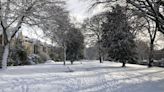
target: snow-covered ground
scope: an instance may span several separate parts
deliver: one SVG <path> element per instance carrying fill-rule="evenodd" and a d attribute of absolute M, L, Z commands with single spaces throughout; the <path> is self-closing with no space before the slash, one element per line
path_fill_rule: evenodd
<path fill-rule="evenodd" d="M 105 61 L 102 65 L 97 61 L 82 61 L 82 65 L 81 62 L 76 62 L 73 66 L 69 63 L 65 66 L 58 62 L 52 63 L 54 62 L 48 62 L 45 64 L 36 65 L 28 66 L 10 67 L 5 71 L 0 70 L 0 92 L 164 92 L 164 68 L 159 68 L 155 67 L 150 69 L 145 66 L 127 64 L 127 68 L 122 68 L 120 63 L 106 62 Z"/>

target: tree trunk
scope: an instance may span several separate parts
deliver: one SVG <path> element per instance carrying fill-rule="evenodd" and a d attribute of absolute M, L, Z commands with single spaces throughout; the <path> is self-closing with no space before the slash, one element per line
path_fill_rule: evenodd
<path fill-rule="evenodd" d="M 102 61 L 102 57 L 100 55 L 99 58 L 100 63 L 104 63 Z"/>
<path fill-rule="evenodd" d="M 71 60 L 71 64 L 72 66 L 74 61 L 72 60 Z"/>
<path fill-rule="evenodd" d="M 99 40 L 98 43 L 98 47 L 99 59 L 100 63 L 103 63 L 102 57 L 102 53 L 101 44 Z"/>
<path fill-rule="evenodd" d="M 7 62 L 9 54 L 9 43 L 8 43 L 4 46 L 4 50 L 2 60 L 2 69 L 7 69 Z"/>
<path fill-rule="evenodd" d="M 152 67 L 153 65 L 154 57 L 153 53 L 154 49 L 154 41 L 151 41 L 150 44 L 150 49 L 149 56 L 149 60 L 148 67 Z"/>
<path fill-rule="evenodd" d="M 126 67 L 126 61 L 124 60 L 122 60 L 122 67 Z"/>
<path fill-rule="evenodd" d="M 63 51 L 63 57 L 64 65 L 66 65 L 66 46 L 64 44 Z"/>

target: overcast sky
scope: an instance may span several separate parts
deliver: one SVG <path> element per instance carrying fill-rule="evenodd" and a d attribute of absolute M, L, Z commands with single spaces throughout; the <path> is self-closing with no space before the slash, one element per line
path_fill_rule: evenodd
<path fill-rule="evenodd" d="M 90 10 L 89 9 L 94 1 L 95 0 L 66 0 L 66 5 L 67 3 L 66 7 L 67 5 L 67 10 L 71 11 L 70 12 L 70 15 L 76 18 L 78 20 L 76 21 L 82 22 L 86 17 L 90 17 L 98 13 L 105 11 L 105 8 L 104 10 L 102 5 L 99 5 L 99 6 L 92 8 L 94 9 Z M 121 2 L 121 5 L 126 5 L 124 4 L 125 0 L 120 0 L 122 1 L 116 1 L 118 2 L 111 5 L 118 4 L 119 3 L 120 4 Z"/>
<path fill-rule="evenodd" d="M 91 1 L 87 0 L 89 1 L 85 0 L 67 0 L 67 10 L 71 11 L 70 12 L 70 15 L 76 18 L 77 20 L 77 21 L 81 22 L 86 18 L 91 16 L 102 11 L 103 10 L 99 7 L 98 7 L 91 11 L 90 9 L 89 11 L 89 9 L 91 5 Z"/>
<path fill-rule="evenodd" d="M 84 4 L 87 2 L 83 2 L 78 0 L 68 0 L 67 3 L 67 8 L 70 12 L 70 15 L 74 17 L 79 21 L 81 21 L 88 16 L 89 16 L 89 13 L 87 11 L 87 4 Z"/>

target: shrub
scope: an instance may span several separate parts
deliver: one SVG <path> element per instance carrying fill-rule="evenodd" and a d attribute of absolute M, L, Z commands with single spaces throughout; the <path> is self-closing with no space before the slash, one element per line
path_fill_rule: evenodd
<path fill-rule="evenodd" d="M 26 65 L 28 63 L 27 60 L 27 52 L 24 48 L 20 46 L 21 47 L 17 47 L 13 49 L 11 49 L 11 52 L 10 57 L 8 63 L 9 66 L 14 65 L 14 66 L 21 65 Z"/>
<path fill-rule="evenodd" d="M 38 55 L 40 56 L 41 60 L 42 61 L 38 63 L 45 63 L 48 59 L 49 61 L 50 57 L 47 53 L 40 51 Z"/>
<path fill-rule="evenodd" d="M 18 52 L 19 60 L 21 61 L 20 64 L 23 65 L 27 65 L 28 64 L 27 59 L 27 52 L 25 50 L 21 50 L 23 51 Z"/>
<path fill-rule="evenodd" d="M 58 53 L 50 53 L 50 55 L 49 55 L 52 60 L 57 61 L 62 61 L 62 54 Z"/>
<path fill-rule="evenodd" d="M 41 57 L 40 56 L 35 54 L 32 54 L 28 56 L 28 60 L 27 60 L 29 65 L 40 64 L 38 63 L 42 62 Z"/>
<path fill-rule="evenodd" d="M 8 61 L 7 65 L 9 66 L 13 66 L 16 65 L 14 60 L 10 58 Z"/>

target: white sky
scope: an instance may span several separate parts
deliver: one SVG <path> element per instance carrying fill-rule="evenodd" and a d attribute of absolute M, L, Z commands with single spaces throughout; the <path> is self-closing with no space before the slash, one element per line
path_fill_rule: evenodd
<path fill-rule="evenodd" d="M 85 18 L 90 17 L 93 15 L 102 11 L 102 8 L 100 7 L 98 7 L 93 10 L 89 10 L 90 7 L 92 2 L 88 0 L 89 1 L 85 0 L 67 0 L 67 11 L 68 9 L 70 11 L 70 15 L 75 18 L 77 18 L 75 19 L 79 22 L 82 22 Z"/>
<path fill-rule="evenodd" d="M 81 21 L 89 15 L 89 13 L 87 11 L 87 7 L 86 2 L 84 2 L 77 0 L 68 0 L 67 3 L 67 7 L 70 12 L 70 15 L 74 17 L 79 21 Z"/>

